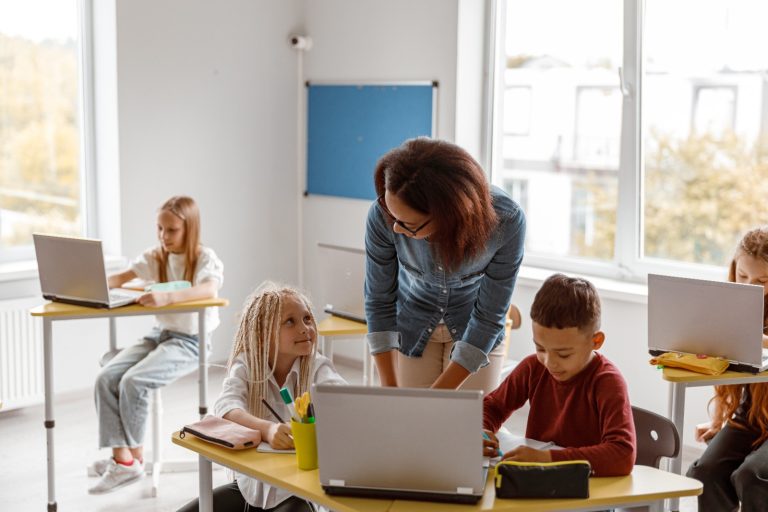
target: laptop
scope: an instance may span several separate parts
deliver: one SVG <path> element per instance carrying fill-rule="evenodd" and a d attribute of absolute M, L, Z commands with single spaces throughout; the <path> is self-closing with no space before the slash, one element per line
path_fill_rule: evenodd
<path fill-rule="evenodd" d="M 315 407 L 320 482 L 326 493 L 334 495 L 373 498 L 421 500 L 473 504 L 483 496 L 487 473 L 482 452 L 482 391 L 464 391 L 353 386 L 314 385 L 311 390 Z"/>
<path fill-rule="evenodd" d="M 364 301 L 363 293 L 365 274 L 365 250 L 322 243 L 318 243 L 318 261 L 321 296 L 317 297 L 325 302 L 324 312 L 346 319 L 365 324 Z"/>
<path fill-rule="evenodd" d="M 762 348 L 764 305 L 764 292 L 762 286 L 649 274 L 648 279 L 648 340 L 649 352 L 654 355 L 670 351 L 723 357 L 730 361 L 729 370 L 753 373 L 768 370 L 768 350 Z"/>
<path fill-rule="evenodd" d="M 44 298 L 53 301 L 98 308 L 113 308 L 133 303 L 143 292 L 124 289 L 109 290 L 103 256 L 101 241 L 90 239 L 38 234 L 33 234 L 34 243 L 41 289 Z"/>

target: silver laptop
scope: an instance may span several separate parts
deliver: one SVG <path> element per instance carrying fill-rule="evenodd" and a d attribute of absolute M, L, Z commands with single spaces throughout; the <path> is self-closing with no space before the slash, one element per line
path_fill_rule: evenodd
<path fill-rule="evenodd" d="M 320 271 L 319 275 L 321 295 L 319 299 L 323 300 L 325 304 L 324 311 L 329 314 L 361 323 L 366 323 L 364 311 L 364 297 L 363 292 L 365 269 L 365 250 L 328 244 L 318 243 L 318 264 Z"/>
<path fill-rule="evenodd" d="M 487 474 L 482 453 L 482 392 L 421 389 L 350 386 L 314 385 L 312 391 L 316 417 L 320 482 L 326 493 L 336 495 L 392 499 L 424 500 L 475 504 L 483 495 Z"/>
<path fill-rule="evenodd" d="M 92 307 L 113 308 L 133 303 L 143 293 L 138 291 L 122 289 L 109 290 L 103 256 L 101 241 L 97 240 L 49 235 L 33 234 L 40 284 L 43 296 L 48 300 Z"/>
<path fill-rule="evenodd" d="M 756 373 L 768 369 L 768 351 L 762 348 L 764 301 L 763 287 L 751 285 L 649 274 L 648 279 L 648 340 L 649 352 L 654 355 L 671 351 L 722 357 L 730 361 L 730 370 Z"/>

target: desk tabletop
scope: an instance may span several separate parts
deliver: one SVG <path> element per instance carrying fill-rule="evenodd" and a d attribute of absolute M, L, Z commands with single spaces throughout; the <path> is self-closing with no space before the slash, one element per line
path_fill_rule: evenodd
<path fill-rule="evenodd" d="M 387 512 L 392 504 L 392 500 L 383 500 L 339 497 L 326 495 L 320 486 L 318 470 L 304 471 L 298 469 L 295 454 L 264 453 L 253 450 L 232 451 L 200 440 L 189 434 L 182 440 L 176 431 L 172 436 L 173 443 L 193 451 L 216 463 L 284 489 L 338 512 Z"/>
<path fill-rule="evenodd" d="M 368 512 L 382 511 L 403 512 L 444 512 L 509 511 L 550 511 L 596 507 L 611 508 L 618 505 L 637 504 L 659 499 L 699 495 L 702 491 L 702 484 L 697 480 L 644 466 L 635 466 L 631 475 L 624 477 L 590 478 L 590 499 L 528 500 L 496 500 L 491 471 L 482 500 L 475 506 L 401 500 L 394 501 L 373 499 L 345 498 L 326 495 L 320 486 L 318 470 L 302 471 L 298 469 L 293 455 L 261 453 L 254 450 L 238 451 L 227 450 L 189 436 L 181 439 L 177 433 L 173 433 L 172 442 L 191 450 L 217 463 L 284 489 L 339 512 L 357 511 Z"/>
<path fill-rule="evenodd" d="M 762 372 L 757 374 L 753 374 L 742 372 L 727 371 L 719 375 L 708 375 L 677 368 L 665 367 L 663 370 L 663 379 L 670 382 L 677 383 L 686 383 L 704 385 L 721 385 L 768 381 L 768 371 Z"/>
<path fill-rule="evenodd" d="M 317 323 L 318 331 L 318 335 L 323 336 L 359 335 L 367 334 L 368 330 L 366 324 L 361 323 L 334 316 L 330 316 Z"/>
<path fill-rule="evenodd" d="M 30 310 L 30 314 L 35 317 L 103 317 L 140 314 L 153 314 L 157 312 L 181 312 L 209 307 L 226 307 L 230 302 L 223 298 L 206 299 L 177 303 L 157 308 L 146 307 L 138 304 L 133 304 L 112 309 L 80 306 L 57 302 L 48 302 Z"/>

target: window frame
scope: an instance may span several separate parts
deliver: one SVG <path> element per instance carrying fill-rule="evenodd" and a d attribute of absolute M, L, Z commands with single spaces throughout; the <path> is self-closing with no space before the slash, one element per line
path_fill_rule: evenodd
<path fill-rule="evenodd" d="M 601 261 L 572 256 L 564 257 L 551 255 L 526 253 L 524 263 L 529 266 L 603 277 L 632 282 L 645 282 L 649 273 L 671 274 L 688 277 L 722 280 L 726 274 L 726 267 L 641 257 L 644 250 L 642 232 L 644 215 L 643 194 L 643 127 L 641 114 L 643 66 L 643 0 L 623 0 L 623 60 L 619 69 L 622 106 L 617 201 L 614 259 Z M 491 179 L 503 169 L 502 147 L 504 102 L 505 36 L 506 0 L 499 0 L 493 11 L 494 18 L 489 25 L 489 44 L 495 65 L 490 78 L 494 84 L 494 99 L 489 102 L 491 133 L 489 174 Z"/>

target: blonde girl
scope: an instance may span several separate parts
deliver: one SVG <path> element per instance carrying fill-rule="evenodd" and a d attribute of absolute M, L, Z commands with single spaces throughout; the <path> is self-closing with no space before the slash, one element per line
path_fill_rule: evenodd
<path fill-rule="evenodd" d="M 101 479 L 88 491 L 93 494 L 109 492 L 138 481 L 144 475 L 143 458 L 143 447 L 149 404 L 149 391 L 167 384 L 195 370 L 198 360 L 198 322 L 195 314 L 156 315 L 156 326 L 138 344 L 121 351 L 103 367 L 97 377 L 95 387 L 95 400 L 99 423 L 99 447 L 112 449 L 112 458 L 93 462 L 89 472 L 98 474 Z M 140 296 L 137 302 L 148 307 L 159 307 L 178 302 L 215 297 L 223 282 L 223 265 L 213 250 L 200 244 L 200 216 L 198 207 L 192 197 L 176 196 L 167 200 L 160 208 L 157 215 L 157 234 L 159 245 L 147 250 L 132 262 L 128 270 L 109 277 L 109 287 L 117 287 L 137 277 L 145 281 L 164 282 L 186 280 L 192 285 L 188 288 L 172 291 L 153 291 Z M 206 327 L 211 333 L 219 324 L 217 308 L 206 308 Z"/>
<path fill-rule="evenodd" d="M 345 384 L 344 379 L 338 374 L 330 361 L 316 352 L 317 328 L 309 300 L 300 291 L 266 281 L 246 300 L 228 366 L 228 375 L 223 384 L 223 390 L 214 407 L 214 414 L 229 420 L 260 431 L 263 439 L 276 449 L 293 449 L 290 425 L 283 423 L 264 406 L 262 399 L 267 401 L 283 420 L 289 420 L 291 413 L 280 397 L 279 389 L 287 387 L 294 397 L 306 392 L 312 383 L 326 383 Z M 235 472 L 235 481 L 214 490 L 213 503 L 215 510 L 289 512 L 314 510 L 312 504 L 285 491 Z M 198 510 L 198 500 L 193 500 L 179 511 L 192 512 Z"/>
<path fill-rule="evenodd" d="M 741 501 L 741 512 L 763 511 L 768 509 L 768 383 L 715 386 L 713 422 L 696 426 L 696 440 L 710 443 L 701 458 L 692 464 L 687 475 L 704 482 L 704 492 L 698 497 L 700 511 L 725 511 L 738 510 Z M 729 281 L 763 286 L 765 299 L 764 311 L 768 312 L 768 225 L 748 231 L 742 239 L 730 264 Z M 764 316 L 763 346 L 768 347 L 765 328 L 768 324 L 768 316 Z"/>

